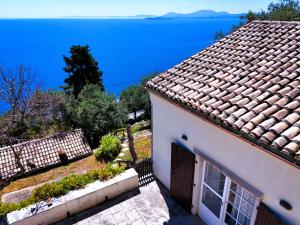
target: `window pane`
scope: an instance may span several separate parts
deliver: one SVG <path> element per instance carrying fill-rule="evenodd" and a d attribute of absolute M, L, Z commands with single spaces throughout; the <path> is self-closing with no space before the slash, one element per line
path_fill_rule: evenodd
<path fill-rule="evenodd" d="M 232 180 L 230 189 L 234 192 L 241 196 L 242 194 L 242 187 L 234 182 Z"/>
<path fill-rule="evenodd" d="M 240 207 L 241 211 L 249 217 L 251 218 L 253 210 L 253 206 L 248 203 L 244 200 L 241 201 L 241 205 Z"/>
<path fill-rule="evenodd" d="M 233 206 L 232 204 L 228 203 L 227 208 L 227 213 L 231 215 L 232 217 L 236 219 L 238 214 L 238 209 Z"/>
<path fill-rule="evenodd" d="M 239 213 L 238 220 L 238 222 L 242 225 L 250 225 L 250 221 L 251 223 L 250 219 L 241 213 Z"/>
<path fill-rule="evenodd" d="M 213 213 L 219 218 L 220 214 L 220 212 L 222 204 L 222 200 L 208 188 L 204 185 L 203 186 L 203 194 L 202 201 L 205 206 Z"/>
<path fill-rule="evenodd" d="M 235 225 L 236 223 L 236 221 L 231 217 L 227 214 L 226 213 L 225 222 L 226 224 L 231 225 Z"/>
<path fill-rule="evenodd" d="M 249 192 L 247 190 L 243 189 L 243 194 L 242 198 L 246 200 L 248 202 L 254 206 L 255 205 L 256 197 Z"/>
<path fill-rule="evenodd" d="M 256 197 L 251 193 L 238 184 L 232 181 L 231 181 L 229 193 L 228 202 L 226 212 L 225 222 L 228 224 L 234 220 L 237 220 L 235 225 L 249 225 L 251 224 L 251 220 L 253 213 L 255 210 Z M 230 222 L 226 222 L 226 218 L 228 221 Z M 231 220 L 230 218 L 226 217 L 231 217 Z"/>
<path fill-rule="evenodd" d="M 230 191 L 229 195 L 229 199 L 228 199 L 230 203 L 231 203 L 238 208 L 239 208 L 241 198 L 240 200 L 240 197 L 238 195 L 231 191 Z"/>
<path fill-rule="evenodd" d="M 223 195 L 225 180 L 226 177 L 211 165 L 209 164 L 207 164 L 205 174 L 204 180 L 207 185 L 208 185 L 220 195 L 223 196 Z"/>

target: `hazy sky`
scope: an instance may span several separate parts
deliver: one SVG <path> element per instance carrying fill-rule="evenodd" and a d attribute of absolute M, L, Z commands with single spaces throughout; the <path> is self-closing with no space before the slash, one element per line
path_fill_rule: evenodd
<path fill-rule="evenodd" d="M 249 10 L 256 10 L 265 9 L 272 0 L 0 0 L 0 18 L 42 18 L 70 16 L 124 16 L 141 14 L 154 15 L 160 15 L 170 11 L 181 12 L 190 12 L 202 9 L 210 9 L 218 11 L 225 11 L 233 13 L 247 12 Z"/>

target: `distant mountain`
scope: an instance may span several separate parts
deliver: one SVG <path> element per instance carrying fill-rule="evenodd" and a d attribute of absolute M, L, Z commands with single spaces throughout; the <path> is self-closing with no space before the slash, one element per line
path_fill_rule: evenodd
<path fill-rule="evenodd" d="M 211 10 L 201 10 L 194 12 L 185 14 L 181 13 L 172 12 L 165 14 L 161 16 L 155 17 L 148 17 L 148 19 L 169 19 L 186 18 L 203 18 L 222 17 L 238 17 L 246 14 L 240 13 L 242 14 L 231 14 L 227 12 L 224 11 L 218 12 Z"/>

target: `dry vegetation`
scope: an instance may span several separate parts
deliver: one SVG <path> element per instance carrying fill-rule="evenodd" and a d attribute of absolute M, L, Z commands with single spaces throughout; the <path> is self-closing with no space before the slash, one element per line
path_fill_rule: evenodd
<path fill-rule="evenodd" d="M 92 155 L 85 158 L 69 164 L 65 166 L 58 167 L 42 173 L 32 176 L 14 181 L 10 183 L 10 184 L 0 191 L 0 196 L 1 196 L 6 193 L 12 192 L 18 190 L 38 184 L 57 179 L 76 173 L 82 173 L 91 170 L 96 169 L 100 169 L 104 167 L 105 163 L 96 160 L 94 156 Z"/>
<path fill-rule="evenodd" d="M 134 141 L 135 149 L 137 153 L 138 159 L 147 159 L 151 157 L 151 137 L 149 136 L 147 137 L 140 137 L 135 139 Z M 127 151 L 122 159 L 125 160 L 130 160 L 132 159 L 129 151 Z"/>
<path fill-rule="evenodd" d="M 69 164 L 65 166 L 61 166 L 39 174 L 14 181 L 0 191 L 0 197 L 4 194 L 39 184 L 67 176 L 71 174 L 77 174 L 96 169 L 100 169 L 104 167 L 105 163 L 102 161 L 97 161 L 94 155 L 92 155 L 85 158 Z M 146 159 L 151 157 L 151 137 L 149 136 L 147 137 L 139 137 L 135 139 L 135 148 L 137 152 L 138 159 Z M 129 151 L 127 151 L 122 159 L 125 160 L 131 160 L 131 156 Z"/>

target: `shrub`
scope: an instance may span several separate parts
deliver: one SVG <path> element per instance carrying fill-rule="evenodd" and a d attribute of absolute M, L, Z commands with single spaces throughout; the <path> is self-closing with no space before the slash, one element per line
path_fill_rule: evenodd
<path fill-rule="evenodd" d="M 19 210 L 33 204 L 37 202 L 34 198 L 32 194 L 30 197 L 18 203 L 14 203 L 19 205 L 18 206 Z"/>
<path fill-rule="evenodd" d="M 20 208 L 19 204 L 17 203 L 1 203 L 0 206 L 0 215 L 3 216 L 13 211 L 19 210 Z"/>
<path fill-rule="evenodd" d="M 131 129 L 132 133 L 133 134 L 138 133 L 138 132 L 143 130 L 148 129 L 151 127 L 150 121 L 142 121 L 138 122 L 132 125 Z"/>
<path fill-rule="evenodd" d="M 121 141 L 116 137 L 110 134 L 109 134 L 102 137 L 100 146 L 99 148 L 95 150 L 95 157 L 98 159 L 103 159 L 106 161 L 110 161 L 114 159 L 119 153 L 122 147 L 121 146 Z"/>
<path fill-rule="evenodd" d="M 84 187 L 85 187 L 85 185 L 90 183 L 94 181 L 94 179 L 92 179 L 86 174 L 81 174 L 79 175 L 73 175 L 63 178 L 60 182 L 62 185 L 64 189 L 69 190 L 73 190 L 80 189 Z M 97 177 L 95 180 L 98 179 Z"/>
<path fill-rule="evenodd" d="M 92 170 L 86 173 L 88 174 L 86 174 L 89 178 L 90 179 L 95 180 L 100 179 L 99 173 L 100 175 L 100 170 Z"/>
<path fill-rule="evenodd" d="M 117 174 L 123 173 L 124 169 L 123 167 L 116 167 L 112 166 L 111 162 L 110 164 L 108 164 L 105 168 L 100 171 L 99 172 L 99 179 L 101 180 L 105 180 L 109 179 L 113 177 Z"/>
<path fill-rule="evenodd" d="M 32 194 L 34 201 L 38 202 L 41 201 L 45 201 L 50 198 L 53 197 L 58 197 L 63 195 L 67 193 L 67 189 L 66 191 L 61 183 L 62 182 L 53 182 L 55 183 L 46 184 L 34 190 Z"/>
<path fill-rule="evenodd" d="M 135 124 L 131 127 L 131 131 L 133 135 L 134 134 L 140 131 L 142 127 L 138 124 L 136 126 Z"/>
<path fill-rule="evenodd" d="M 13 211 L 19 210 L 33 204 L 41 201 L 45 201 L 53 197 L 59 197 L 68 193 L 69 191 L 84 188 L 88 184 L 93 182 L 97 180 L 106 180 L 115 176 L 123 172 L 126 169 L 123 167 L 113 167 L 112 164 L 107 164 L 103 169 L 90 171 L 85 174 L 81 174 L 77 175 L 75 174 L 64 178 L 59 181 L 43 185 L 43 186 L 39 187 L 32 192 L 31 196 L 27 199 L 18 203 L 0 203 L 0 216 L 4 216 L 9 213 Z"/>

